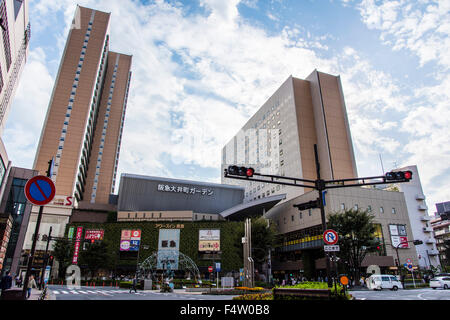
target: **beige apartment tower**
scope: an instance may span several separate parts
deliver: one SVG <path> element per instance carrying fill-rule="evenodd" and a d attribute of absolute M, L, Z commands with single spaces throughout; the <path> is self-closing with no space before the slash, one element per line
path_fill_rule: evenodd
<path fill-rule="evenodd" d="M 109 33 L 110 13 L 77 6 L 75 16 L 70 30 L 57 75 L 41 135 L 33 168 L 45 176 L 50 158 L 55 158 L 52 178 L 55 183 L 57 196 L 72 197 L 75 206 L 81 202 L 93 204 L 108 204 L 110 194 L 114 192 L 115 181 L 130 80 L 131 56 L 109 51 Z"/>
<path fill-rule="evenodd" d="M 315 70 L 304 80 L 290 76 L 250 119 L 236 136 L 222 150 L 222 169 L 232 164 L 248 166 L 253 166 L 257 172 L 275 175 L 294 177 L 312 180 L 316 180 L 316 169 L 313 144 L 317 144 L 322 179 L 340 179 L 357 177 L 357 172 L 352 143 L 340 77 L 327 74 Z M 247 182 L 240 180 L 222 178 L 222 183 L 243 185 L 246 189 L 245 201 L 252 201 L 279 194 L 286 194 L 286 201 L 312 190 L 298 187 L 284 186 L 258 182 Z"/>

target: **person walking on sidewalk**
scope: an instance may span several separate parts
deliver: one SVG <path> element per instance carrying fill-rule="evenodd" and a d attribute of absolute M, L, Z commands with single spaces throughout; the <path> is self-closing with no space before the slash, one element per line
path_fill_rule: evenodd
<path fill-rule="evenodd" d="M 12 278 L 10 275 L 10 271 L 6 271 L 5 275 L 1 278 L 1 285 L 0 283 L 1 291 L 1 295 L 3 296 L 5 290 L 7 290 L 11 288 L 12 286 Z"/>
<path fill-rule="evenodd" d="M 27 300 L 30 296 L 32 291 L 33 285 L 35 289 L 36 288 L 37 288 L 36 282 L 33 275 L 31 275 L 29 279 L 27 291 Z"/>
<path fill-rule="evenodd" d="M 132 287 L 131 287 L 129 292 L 130 294 L 132 290 L 136 291 L 134 292 L 137 293 L 136 286 L 137 283 L 136 274 L 132 280 Z"/>

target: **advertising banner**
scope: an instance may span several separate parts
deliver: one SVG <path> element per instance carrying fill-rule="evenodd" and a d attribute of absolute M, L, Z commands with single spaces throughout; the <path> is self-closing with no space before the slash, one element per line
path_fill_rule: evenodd
<path fill-rule="evenodd" d="M 406 235 L 406 227 L 403 225 L 389 225 L 389 229 L 391 237 L 391 243 L 394 248 L 409 248 L 408 238 Z M 402 244 L 399 244 L 403 242 L 406 242 Z"/>
<path fill-rule="evenodd" d="M 220 230 L 218 229 L 209 229 L 207 230 L 199 230 L 199 244 L 198 251 L 201 252 L 213 252 L 220 251 Z"/>
<path fill-rule="evenodd" d="M 199 248 L 198 250 L 203 252 L 210 251 L 220 251 L 220 241 L 214 241 L 200 240 L 199 243 Z"/>
<path fill-rule="evenodd" d="M 160 229 L 159 232 L 158 253 L 157 264 L 157 269 L 163 269 L 167 270 L 169 268 L 172 270 L 177 270 L 178 268 L 179 249 L 180 235 L 180 229 Z"/>
<path fill-rule="evenodd" d="M 72 263 L 76 265 L 78 261 L 79 252 L 80 248 L 80 242 L 82 238 L 82 234 L 83 228 L 81 227 L 77 227 L 76 234 L 75 242 L 74 253 Z"/>
<path fill-rule="evenodd" d="M 209 229 L 207 230 L 199 230 L 199 240 L 201 241 L 206 240 L 204 241 L 211 240 L 216 240 L 220 241 L 220 230 L 218 229 Z"/>
<path fill-rule="evenodd" d="M 85 232 L 85 240 L 103 240 L 104 232 L 104 230 L 91 230 L 87 229 Z"/>

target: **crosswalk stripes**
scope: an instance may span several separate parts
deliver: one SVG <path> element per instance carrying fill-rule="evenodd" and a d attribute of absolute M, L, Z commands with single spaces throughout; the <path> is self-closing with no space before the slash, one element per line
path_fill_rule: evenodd
<path fill-rule="evenodd" d="M 115 294 L 123 293 L 127 293 L 127 290 L 85 290 L 87 289 L 81 290 L 69 289 L 68 291 L 64 290 L 52 290 L 53 294 L 58 295 L 65 294 L 63 295 L 73 294 L 77 295 L 82 294 L 86 295 L 93 294 L 101 294 L 107 296 L 111 296 Z M 138 295 L 142 295 L 145 293 L 134 293 Z"/>

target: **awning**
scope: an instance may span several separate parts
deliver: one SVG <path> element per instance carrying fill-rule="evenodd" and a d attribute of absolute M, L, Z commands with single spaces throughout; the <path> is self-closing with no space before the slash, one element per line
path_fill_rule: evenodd
<path fill-rule="evenodd" d="M 224 211 L 219 214 L 226 219 L 238 221 L 247 218 L 254 216 L 261 216 L 268 211 L 278 203 L 282 200 L 286 199 L 286 194 L 277 195 L 268 197 L 237 205 Z"/>

